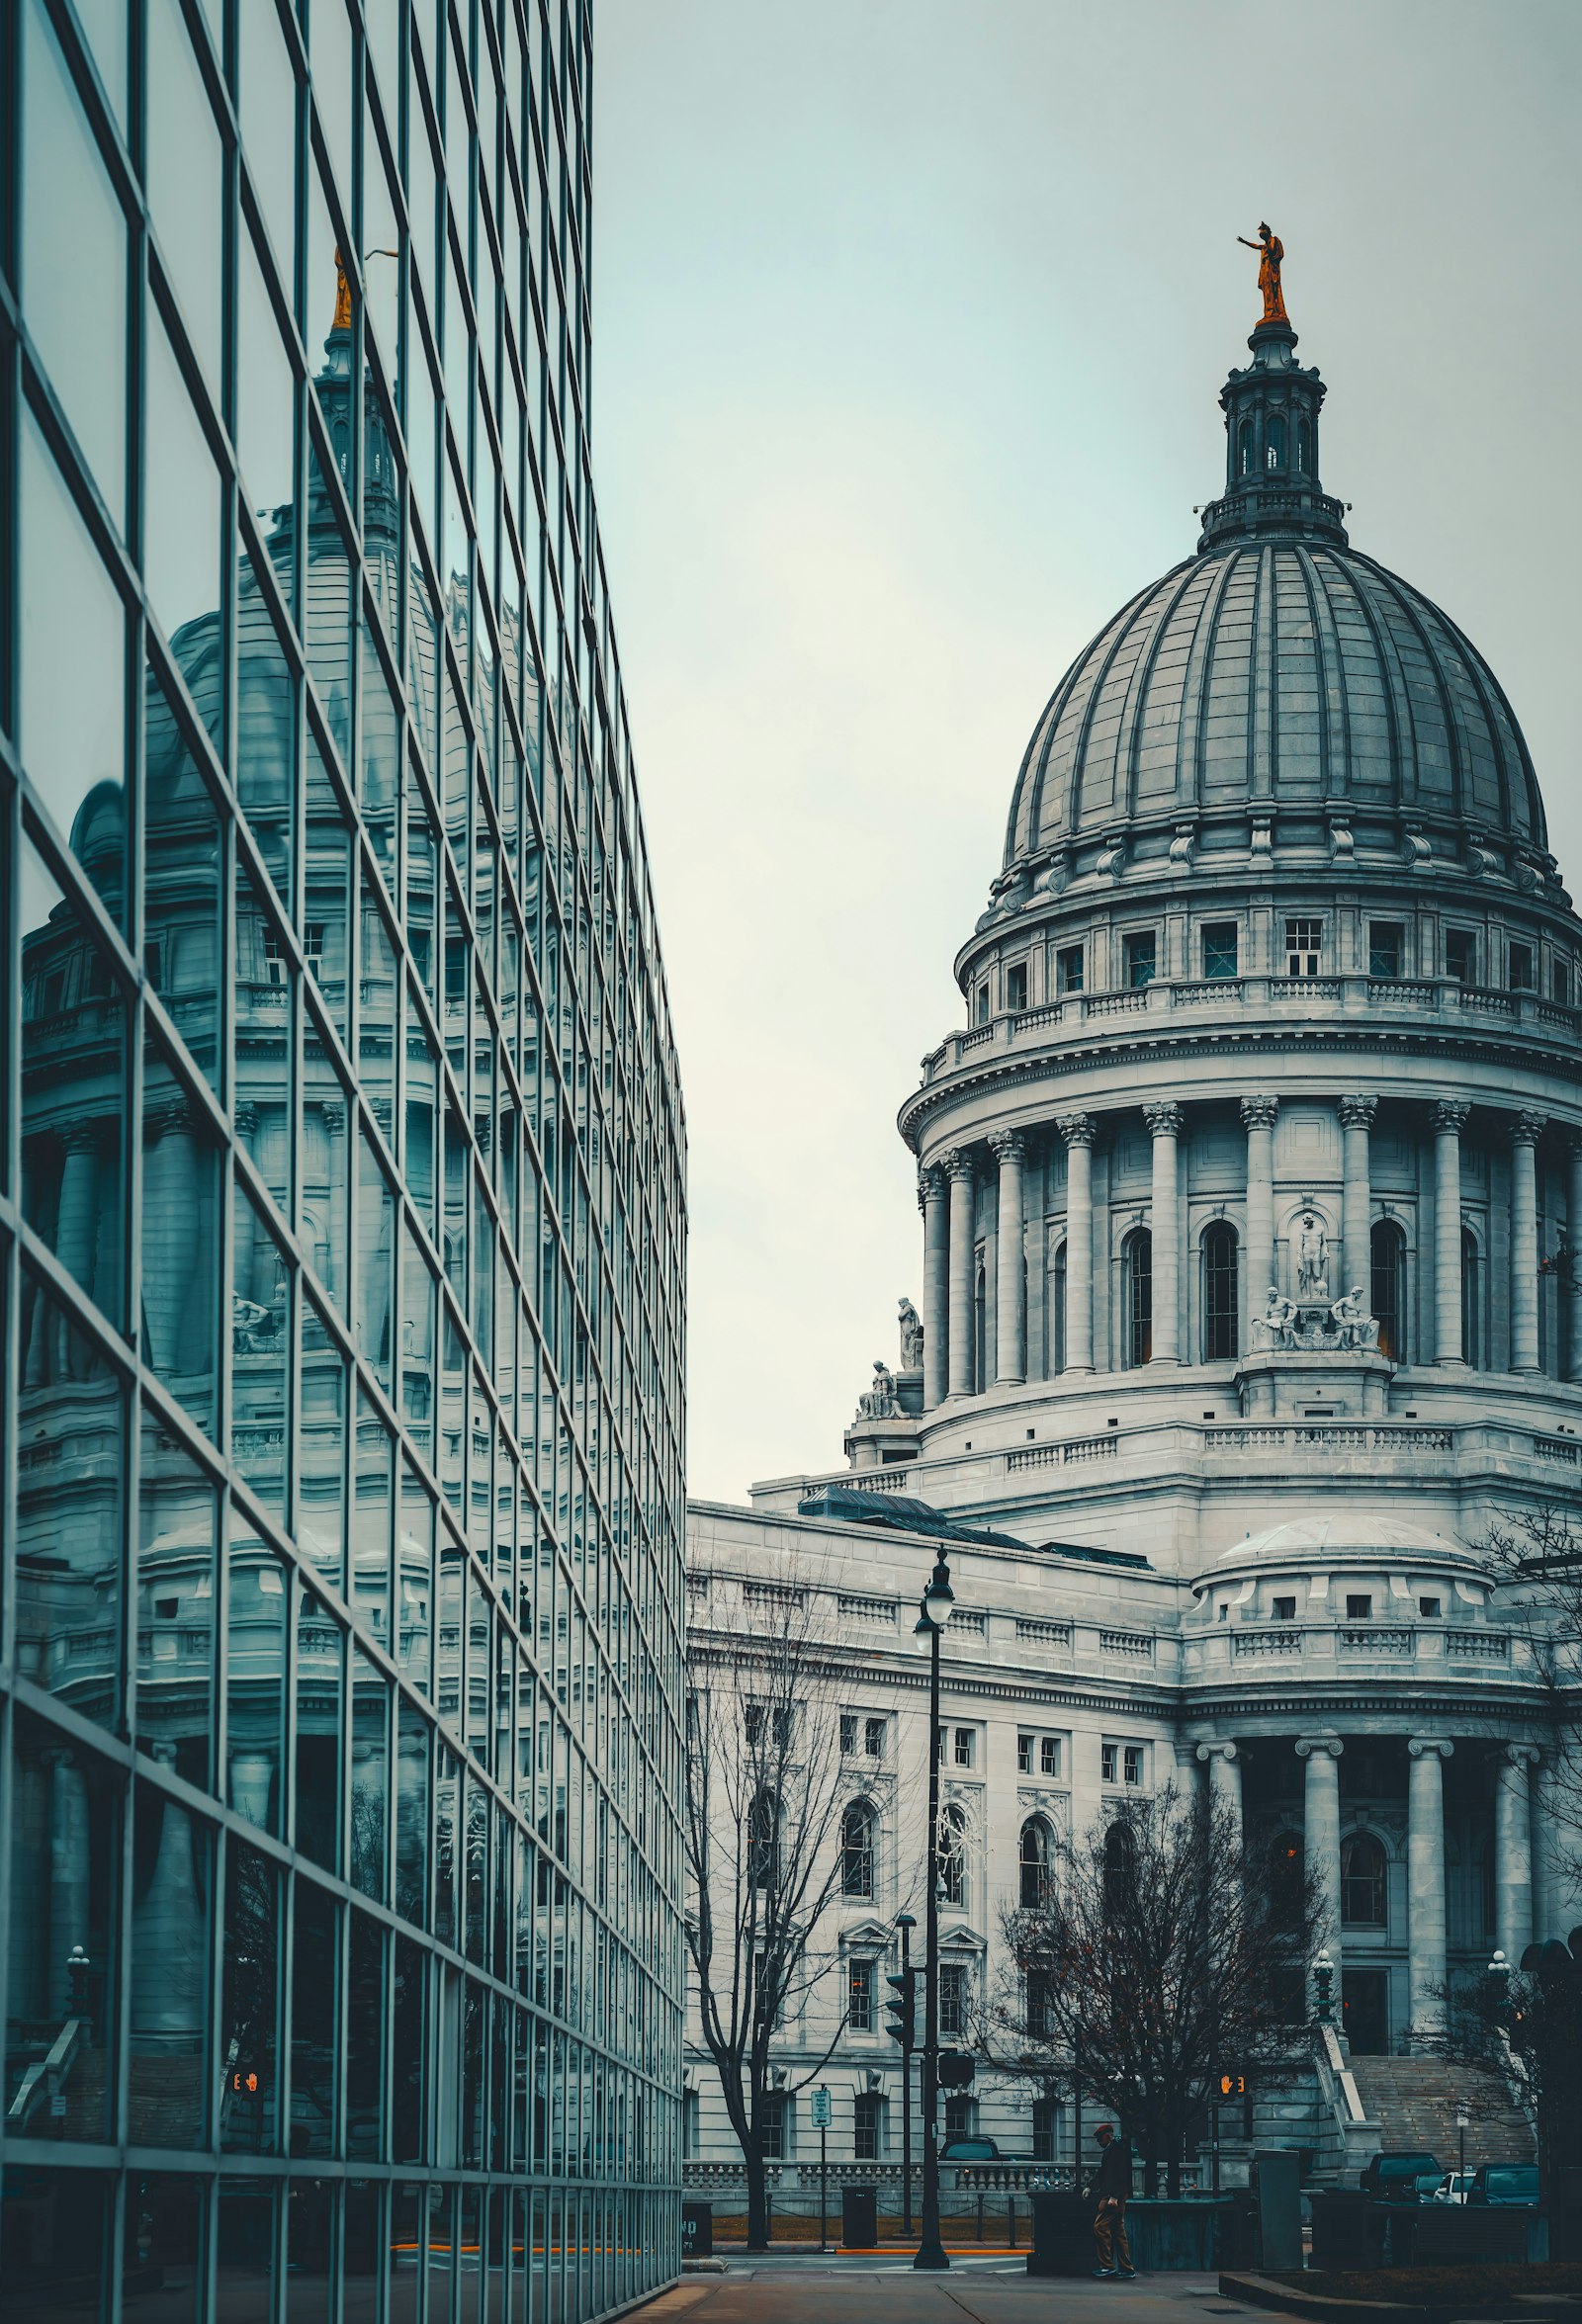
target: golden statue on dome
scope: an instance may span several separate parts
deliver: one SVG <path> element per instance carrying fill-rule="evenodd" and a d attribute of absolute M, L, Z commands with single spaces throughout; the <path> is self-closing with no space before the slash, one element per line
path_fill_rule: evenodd
<path fill-rule="evenodd" d="M 1260 252 L 1259 287 L 1264 299 L 1263 326 L 1274 323 L 1288 324 L 1289 320 L 1282 298 L 1280 271 L 1283 254 L 1283 246 L 1266 220 L 1260 224 L 1259 238 L 1256 242 L 1244 237 L 1236 237 L 1242 245 Z"/>

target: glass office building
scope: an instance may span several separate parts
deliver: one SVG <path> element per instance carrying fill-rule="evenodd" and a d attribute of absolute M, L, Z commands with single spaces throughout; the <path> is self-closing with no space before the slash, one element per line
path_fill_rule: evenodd
<path fill-rule="evenodd" d="M 676 2273 L 679 2172 L 683 1147 L 680 1107 L 586 451 L 589 10 L 571 0 L 13 0 L 0 21 L 0 1304 L 5 2066 L 0 2309 L 54 2318 L 572 2319 L 606 2314 Z"/>

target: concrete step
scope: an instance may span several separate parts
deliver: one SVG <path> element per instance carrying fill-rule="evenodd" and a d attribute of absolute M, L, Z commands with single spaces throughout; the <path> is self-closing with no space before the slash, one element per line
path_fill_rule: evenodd
<path fill-rule="evenodd" d="M 1455 2166 L 1461 2141 L 1455 2115 L 1463 2106 L 1470 2118 L 1464 2137 L 1468 2168 L 1482 2162 L 1531 2161 L 1535 2153 L 1532 2131 L 1501 2078 L 1486 2070 L 1438 2059 L 1354 2055 L 1351 2064 L 1366 2113 L 1379 2121 L 1381 2146 L 1387 2151 L 1424 2151 L 1434 2153 L 1446 2169 Z"/>

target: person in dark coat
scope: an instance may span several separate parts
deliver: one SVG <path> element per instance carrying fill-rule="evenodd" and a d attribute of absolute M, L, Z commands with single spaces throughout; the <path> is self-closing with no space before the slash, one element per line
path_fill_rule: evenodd
<path fill-rule="evenodd" d="M 1099 2167 L 1089 2191 L 1099 2203 L 1093 2228 L 1098 2264 L 1094 2272 L 1097 2277 L 1129 2280 L 1135 2275 L 1125 2223 L 1125 2209 L 1131 2192 L 1132 2160 L 1128 2141 L 1116 2137 L 1112 2124 L 1100 2123 L 1095 2133 L 1100 2152 Z"/>

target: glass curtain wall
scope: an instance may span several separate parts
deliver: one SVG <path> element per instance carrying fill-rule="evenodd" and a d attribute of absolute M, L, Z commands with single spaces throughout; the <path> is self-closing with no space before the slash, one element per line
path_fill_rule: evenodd
<path fill-rule="evenodd" d="M 0 1319 L 5 2067 L 0 2308 L 107 2315 L 155 2285 L 189 2316 L 593 2318 L 672 2277 L 679 2261 L 683 1147 L 680 1101 L 588 468 L 589 26 L 585 0 L 14 0 L 0 32 Z"/>

